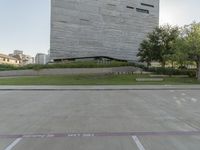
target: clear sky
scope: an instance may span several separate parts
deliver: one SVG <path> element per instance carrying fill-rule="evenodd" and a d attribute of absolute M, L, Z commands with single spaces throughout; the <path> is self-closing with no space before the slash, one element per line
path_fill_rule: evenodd
<path fill-rule="evenodd" d="M 24 53 L 29 54 L 33 56 L 38 52 L 42 52 L 47 53 L 49 48 L 50 34 L 50 0 L 0 0 L 0 53 L 4 53 L 6 54 L 10 53 L 15 49 L 24 50 Z M 200 0 L 160 0 L 160 24 L 168 23 L 174 25 L 180 25 L 189 24 L 195 20 L 198 22 L 200 21 Z"/>

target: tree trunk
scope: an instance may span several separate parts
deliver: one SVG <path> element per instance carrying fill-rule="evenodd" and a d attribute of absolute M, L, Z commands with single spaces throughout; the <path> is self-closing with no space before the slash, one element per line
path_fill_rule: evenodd
<path fill-rule="evenodd" d="M 147 62 L 147 67 L 148 69 L 151 65 L 151 62 Z"/>
<path fill-rule="evenodd" d="M 172 61 L 171 64 L 172 64 L 172 68 L 174 68 L 174 61 Z"/>
<path fill-rule="evenodd" d="M 166 64 L 165 63 L 165 62 L 162 62 L 161 64 L 164 69 Z"/>

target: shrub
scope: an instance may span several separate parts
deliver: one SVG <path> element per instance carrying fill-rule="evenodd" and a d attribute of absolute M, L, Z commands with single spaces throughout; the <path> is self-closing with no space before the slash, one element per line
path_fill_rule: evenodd
<path fill-rule="evenodd" d="M 17 67 L 13 65 L 1 64 L 0 65 L 0 71 L 12 70 L 16 70 Z"/>
<path fill-rule="evenodd" d="M 154 67 L 146 68 L 148 67 L 144 67 L 142 68 L 146 71 L 152 72 L 156 74 L 165 75 L 188 75 L 190 77 L 196 77 L 196 70 L 182 69 L 169 68 L 159 67 Z"/>
<path fill-rule="evenodd" d="M 59 63 L 51 64 L 42 65 L 36 64 L 31 64 L 23 66 L 19 66 L 5 65 L 4 64 L 0 65 L 0 71 L 13 70 L 26 70 L 30 69 L 37 70 L 45 69 L 60 68 L 99 68 L 112 67 L 129 66 L 131 65 L 127 62 L 119 61 L 109 61 L 105 62 L 93 61 L 78 61 L 76 62 Z"/>

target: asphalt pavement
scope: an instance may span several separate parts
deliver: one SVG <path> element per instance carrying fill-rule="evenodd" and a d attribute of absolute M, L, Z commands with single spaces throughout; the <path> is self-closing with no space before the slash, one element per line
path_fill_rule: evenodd
<path fill-rule="evenodd" d="M 200 86 L 174 86 L 166 85 L 164 86 L 18 86 L 0 86 L 0 150 L 200 150 Z"/>

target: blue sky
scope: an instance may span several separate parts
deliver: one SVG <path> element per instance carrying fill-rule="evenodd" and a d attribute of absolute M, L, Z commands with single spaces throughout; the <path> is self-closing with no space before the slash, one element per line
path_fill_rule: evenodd
<path fill-rule="evenodd" d="M 38 52 L 47 52 L 49 48 L 50 32 L 50 0 L 0 0 L 0 53 L 4 53 L 6 54 L 11 53 L 14 49 L 18 49 L 23 50 L 27 54 L 34 55 Z M 174 25 L 181 25 L 188 24 L 195 20 L 198 22 L 200 21 L 200 10 L 199 8 L 200 4 L 200 0 L 160 0 L 160 24 L 168 23 Z"/>

